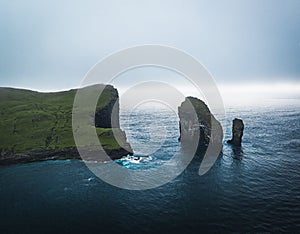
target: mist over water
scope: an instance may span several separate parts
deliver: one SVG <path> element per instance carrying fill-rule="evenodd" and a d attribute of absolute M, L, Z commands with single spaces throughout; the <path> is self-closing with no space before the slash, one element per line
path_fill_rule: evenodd
<path fill-rule="evenodd" d="M 51 161 L 0 167 L 0 233 L 7 233 L 117 233 L 140 232 L 163 233 L 235 232 L 298 232 L 300 228 L 300 188 L 299 184 L 300 178 L 300 101 L 296 99 L 272 100 L 255 105 L 226 107 L 226 117 L 220 117 L 225 137 L 222 155 L 208 173 L 200 177 L 197 173 L 201 159 L 195 159 L 183 173 L 171 182 L 155 189 L 140 191 L 123 190 L 107 184 L 96 177 L 87 169 L 83 162 L 75 160 Z M 164 163 L 176 152 L 180 152 L 178 121 L 177 113 L 167 108 L 148 108 L 138 108 L 132 112 L 121 111 L 121 126 L 126 132 L 128 139 L 136 153 L 133 157 L 128 157 L 117 161 L 118 164 L 129 169 L 136 170 L 157 167 Z M 242 118 L 245 124 L 242 148 L 235 148 L 225 143 L 231 136 L 231 122 L 234 117 Z"/>

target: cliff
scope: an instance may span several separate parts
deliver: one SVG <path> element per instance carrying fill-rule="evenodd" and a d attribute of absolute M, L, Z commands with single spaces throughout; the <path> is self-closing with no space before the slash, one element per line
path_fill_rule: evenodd
<path fill-rule="evenodd" d="M 180 121 L 179 123 L 180 131 L 180 135 L 179 139 L 181 142 L 183 147 L 192 148 L 191 145 L 194 145 L 197 152 L 202 151 L 206 149 L 212 137 L 212 122 L 216 126 L 216 130 L 222 132 L 222 128 L 220 122 L 216 120 L 216 119 L 207 106 L 204 102 L 194 97 L 187 97 L 184 102 L 181 103 L 181 106 L 178 107 L 178 112 Z M 214 141 L 214 139 L 211 140 Z"/>
<path fill-rule="evenodd" d="M 53 159 L 80 159 L 73 137 L 72 128 L 72 114 L 73 102 L 77 89 L 67 91 L 50 93 L 44 93 L 21 89 L 5 88 L 0 88 L 0 165 L 16 163 L 37 161 Z M 98 137 L 105 151 L 113 160 L 132 153 L 132 149 L 126 140 L 126 135 L 119 127 L 118 102 L 118 92 L 113 86 L 107 85 L 100 97 L 97 106 L 95 116 L 95 124 Z M 112 106 L 117 103 L 117 116 L 112 120 L 117 122 L 114 126 L 121 136 L 121 142 L 117 142 L 112 133 L 111 120 Z"/>
<path fill-rule="evenodd" d="M 102 105 L 98 103 L 98 105 L 96 109 L 95 118 L 95 124 L 96 128 L 110 128 L 115 127 L 119 128 L 120 127 L 119 120 L 119 99 L 118 92 L 113 86 L 109 85 L 107 85 L 105 89 L 104 94 L 109 96 L 109 101 L 107 101 L 106 105 Z M 114 105 L 116 105 L 114 114 L 112 115 Z"/>

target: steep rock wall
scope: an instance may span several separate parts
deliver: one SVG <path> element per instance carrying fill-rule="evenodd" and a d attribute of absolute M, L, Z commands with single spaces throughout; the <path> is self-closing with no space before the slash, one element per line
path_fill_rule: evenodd
<path fill-rule="evenodd" d="M 215 118 L 211 113 L 209 109 L 205 103 L 199 99 L 192 97 L 187 97 L 181 104 L 178 108 L 178 113 L 180 120 L 179 124 L 180 130 L 180 135 L 179 139 L 181 142 L 183 147 L 189 147 L 192 143 L 197 145 L 197 151 L 204 150 L 207 146 L 209 144 L 210 140 L 214 141 L 212 134 L 212 122 L 216 127 L 217 131 L 220 131 L 220 134 L 222 134 L 222 128 L 220 123 Z"/>

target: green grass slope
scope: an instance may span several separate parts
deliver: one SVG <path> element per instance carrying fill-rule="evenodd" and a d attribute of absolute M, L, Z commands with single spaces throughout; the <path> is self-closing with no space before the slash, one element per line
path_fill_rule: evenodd
<path fill-rule="evenodd" d="M 72 90 L 53 93 L 43 93 L 27 90 L 8 88 L 0 88 L 0 156 L 22 154 L 27 154 L 31 152 L 47 150 L 57 150 L 75 147 L 72 130 L 72 115 L 73 101 L 77 90 Z M 105 150 L 115 150 L 121 147 L 114 138 L 112 133 L 112 129 L 108 128 L 97 128 L 99 139 Z M 98 102 L 97 109 L 105 107 L 111 99 L 111 93 L 109 89 L 105 89 L 101 95 Z M 113 86 L 107 86 L 111 88 Z"/>

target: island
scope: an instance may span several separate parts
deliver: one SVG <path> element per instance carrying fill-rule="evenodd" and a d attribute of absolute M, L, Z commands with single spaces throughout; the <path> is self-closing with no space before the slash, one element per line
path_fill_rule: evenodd
<path fill-rule="evenodd" d="M 68 91 L 45 93 L 22 89 L 8 88 L 0 88 L 0 165 L 8 165 L 8 164 L 61 159 L 81 159 L 74 141 L 72 130 L 72 112 L 74 99 L 77 89 L 72 89 Z M 119 124 L 119 112 L 115 118 L 114 133 L 118 132 L 118 135 L 121 139 L 116 140 L 112 131 L 111 118 L 112 108 L 116 104 L 119 109 L 119 98 L 117 89 L 110 85 L 105 85 L 104 90 L 99 98 L 95 112 L 95 123 L 96 131 L 102 146 L 106 153 L 113 159 L 118 159 L 129 154 L 134 154 L 127 140 L 125 132 L 120 129 Z"/>

